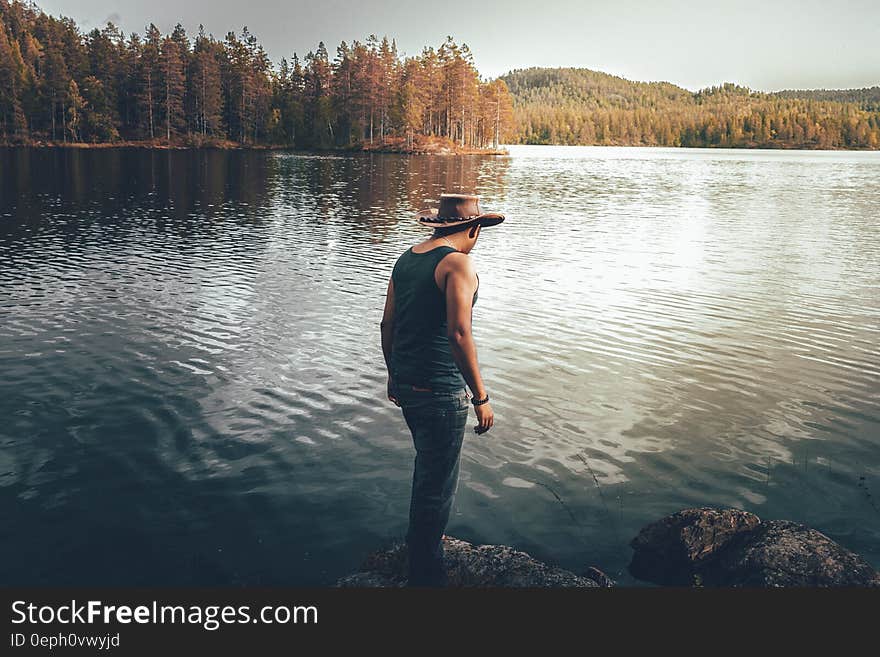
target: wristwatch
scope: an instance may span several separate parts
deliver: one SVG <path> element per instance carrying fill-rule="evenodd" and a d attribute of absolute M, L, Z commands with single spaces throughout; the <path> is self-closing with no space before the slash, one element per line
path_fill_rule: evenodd
<path fill-rule="evenodd" d="M 488 392 L 485 397 L 486 398 L 480 399 L 472 398 L 471 403 L 475 406 L 483 405 L 489 401 L 489 397 Z"/>

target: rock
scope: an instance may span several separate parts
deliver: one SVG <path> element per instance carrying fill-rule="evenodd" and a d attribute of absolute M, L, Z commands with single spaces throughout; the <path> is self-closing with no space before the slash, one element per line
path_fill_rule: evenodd
<path fill-rule="evenodd" d="M 721 554 L 717 565 L 706 574 L 706 582 L 716 586 L 781 587 L 838 587 L 843 586 L 880 587 L 880 574 L 861 557 L 841 546 L 819 531 L 791 521 L 773 520 L 763 523 L 751 533 L 749 540 L 736 549 L 728 550 Z"/>
<path fill-rule="evenodd" d="M 689 585 L 693 583 L 697 564 L 715 555 L 737 535 L 751 530 L 760 524 L 760 519 L 754 514 L 736 509 L 716 509 L 709 507 L 682 510 L 644 527 L 630 543 L 635 552 L 629 567 L 630 572 L 635 578 L 667 585 Z"/>
<path fill-rule="evenodd" d="M 585 572 L 582 576 L 588 579 L 590 579 L 597 583 L 599 587 L 611 588 L 615 586 L 615 582 L 607 574 L 595 567 L 591 566 Z"/>
<path fill-rule="evenodd" d="M 383 574 L 375 571 L 365 571 L 356 573 L 343 577 L 337 581 L 336 586 L 344 588 L 390 588 L 403 586 L 403 582 L 394 580 Z"/>
<path fill-rule="evenodd" d="M 801 524 L 783 520 L 761 521 L 756 515 L 737 509 L 716 509 L 705 507 L 680 511 L 643 528 L 630 544 L 635 551 L 628 570 L 637 578 L 660 584 L 683 586 L 696 584 L 712 587 L 834 587 L 843 586 L 880 587 L 880 573 L 858 555 L 839 545 L 820 532 Z"/>
<path fill-rule="evenodd" d="M 540 562 L 524 552 L 502 545 L 476 545 L 447 536 L 443 539 L 449 587 L 590 587 L 613 586 L 613 581 L 599 569 L 592 567 L 582 577 L 569 571 Z M 398 543 L 386 550 L 381 550 L 368 556 L 360 572 L 341 578 L 336 584 L 340 587 L 397 587 L 405 585 L 407 564 L 406 546 Z"/>

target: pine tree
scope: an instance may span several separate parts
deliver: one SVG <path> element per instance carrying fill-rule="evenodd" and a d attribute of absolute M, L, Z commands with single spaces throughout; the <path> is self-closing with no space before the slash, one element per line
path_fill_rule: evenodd
<path fill-rule="evenodd" d="M 26 139 L 27 124 L 22 105 L 22 94 L 25 76 L 25 65 L 20 53 L 18 43 L 8 38 L 6 29 L 0 16 L 0 123 L 0 128 L 5 141 L 17 141 Z"/>
<path fill-rule="evenodd" d="M 220 44 L 205 35 L 203 25 L 200 30 L 193 49 L 189 80 L 190 84 L 189 96 L 192 100 L 195 130 L 203 136 L 216 136 L 222 132 L 222 90 L 220 56 L 218 51 L 223 49 Z"/>
<path fill-rule="evenodd" d="M 67 114 L 66 129 L 75 143 L 81 141 L 80 132 L 80 125 L 82 120 L 83 110 L 85 106 L 85 102 L 79 92 L 79 88 L 75 80 L 71 79 L 69 83 L 67 94 L 67 103 L 66 116 Z"/>
<path fill-rule="evenodd" d="M 159 67 L 161 78 L 161 86 L 163 95 L 162 110 L 165 125 L 166 141 L 171 142 L 172 134 L 177 135 L 185 128 L 184 101 L 184 94 L 186 86 L 185 73 L 185 52 L 181 52 L 181 42 L 171 37 L 165 37 L 161 43 Z"/>
<path fill-rule="evenodd" d="M 140 100 L 144 110 L 142 114 L 145 121 L 145 129 L 151 140 L 155 139 L 156 111 L 158 100 L 160 96 L 159 89 L 161 41 L 161 35 L 157 27 L 151 23 L 147 30 L 140 56 L 140 75 L 141 87 Z"/>
<path fill-rule="evenodd" d="M 114 117 L 114 110 L 112 101 L 106 92 L 105 86 L 103 81 L 94 76 L 88 76 L 83 80 L 83 84 L 78 90 L 82 97 L 83 103 L 81 111 L 81 137 L 83 141 L 102 142 L 114 142 L 120 138 Z"/>

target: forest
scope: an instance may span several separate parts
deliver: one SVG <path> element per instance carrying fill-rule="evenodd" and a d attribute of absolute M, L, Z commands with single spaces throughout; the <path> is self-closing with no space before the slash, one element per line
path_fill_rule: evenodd
<path fill-rule="evenodd" d="M 589 69 L 565 68 L 515 70 L 493 81 L 481 78 L 469 48 L 450 37 L 436 48 L 426 46 L 418 56 L 401 56 L 394 41 L 372 35 L 363 41 L 341 42 L 332 59 L 323 41 L 301 59 L 295 54 L 275 65 L 247 27 L 220 40 L 200 29 L 193 39 L 180 24 L 166 35 L 151 23 L 142 34 L 125 35 L 112 23 L 84 34 L 70 18 L 48 16 L 33 3 L 0 0 L 0 144 L 128 144 L 192 146 L 275 146 L 309 150 L 351 148 L 424 152 L 429 143 L 456 152 L 497 147 L 504 143 L 708 147 L 852 149 L 880 149 L 880 89 L 756 91 L 729 83 L 693 92 L 666 82 L 635 82 Z"/>
<path fill-rule="evenodd" d="M 870 111 L 880 111 L 880 86 L 874 86 L 869 88 L 857 89 L 828 90 L 824 89 L 810 90 L 785 90 L 773 93 L 774 96 L 785 98 L 794 98 L 841 102 L 858 104 L 861 108 Z"/>
<path fill-rule="evenodd" d="M 155 145 L 274 145 L 301 149 L 380 148 L 393 142 L 411 150 L 416 140 L 439 140 L 459 149 L 493 147 L 512 138 L 512 100 L 503 80 L 482 81 L 468 48 L 449 38 L 437 48 L 427 47 L 416 57 L 400 57 L 394 42 L 371 35 L 364 42 L 340 43 L 332 60 L 323 42 L 301 60 L 295 53 L 275 66 L 248 27 L 219 40 L 202 30 L 192 39 L 179 23 L 170 34 L 163 34 L 151 23 L 143 33 L 126 36 L 113 24 L 82 34 L 72 19 L 50 17 L 32 3 L 0 0 L 0 142 L 11 144 L 145 142 Z"/>
<path fill-rule="evenodd" d="M 880 144 L 880 89 L 829 91 L 790 91 L 763 93 L 730 83 L 693 92 L 666 82 L 635 82 L 593 70 L 568 68 L 532 68 L 514 71 L 502 77 L 513 96 L 517 143 L 649 146 L 852 149 L 877 149 Z"/>

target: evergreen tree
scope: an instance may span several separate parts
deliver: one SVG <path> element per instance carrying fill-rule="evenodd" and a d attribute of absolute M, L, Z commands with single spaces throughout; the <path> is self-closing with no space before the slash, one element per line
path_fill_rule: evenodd
<path fill-rule="evenodd" d="M 180 40 L 169 36 L 162 39 L 159 65 L 161 78 L 162 100 L 162 112 L 164 120 L 166 141 L 170 142 L 173 134 L 178 135 L 185 129 L 184 96 L 186 85 L 186 74 L 185 63 L 186 51 L 181 50 L 187 46 L 181 44 Z"/>
<path fill-rule="evenodd" d="M 5 141 L 20 141 L 26 138 L 27 129 L 26 120 L 22 104 L 23 90 L 25 75 L 25 66 L 19 48 L 18 43 L 9 39 L 6 29 L 0 16 L 0 130 Z"/>
<path fill-rule="evenodd" d="M 71 79 L 68 86 L 66 115 L 67 115 L 66 128 L 73 142 L 81 142 L 80 129 L 85 102 L 79 92 L 79 88 L 75 80 Z"/>
<path fill-rule="evenodd" d="M 223 131 L 222 112 L 221 58 L 222 46 L 212 39 L 205 35 L 203 26 L 200 26 L 200 31 L 194 45 L 190 70 L 188 96 L 191 100 L 194 129 L 203 136 L 217 136 Z"/>
<path fill-rule="evenodd" d="M 94 76 L 88 76 L 83 81 L 83 85 L 77 90 L 81 93 L 83 102 L 80 111 L 82 118 L 81 136 L 84 141 L 99 142 L 114 142 L 120 138 L 115 119 L 113 103 L 106 91 L 103 81 Z"/>
<path fill-rule="evenodd" d="M 140 55 L 139 62 L 141 88 L 140 89 L 140 103 L 145 110 L 141 113 L 144 121 L 144 130 L 151 140 L 155 138 L 156 132 L 156 120 L 158 116 L 158 103 L 161 96 L 160 75 L 161 35 L 157 27 L 151 23 L 147 30 Z"/>

